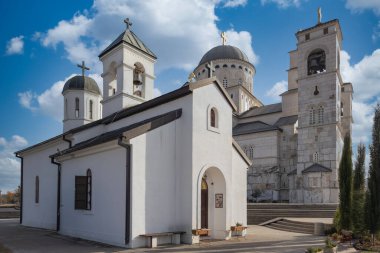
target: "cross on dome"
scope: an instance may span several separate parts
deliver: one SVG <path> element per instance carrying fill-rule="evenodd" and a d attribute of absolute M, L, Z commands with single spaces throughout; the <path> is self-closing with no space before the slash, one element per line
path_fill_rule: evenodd
<path fill-rule="evenodd" d="M 215 72 L 215 67 L 214 69 L 213 64 L 211 60 L 210 62 L 206 64 L 206 68 L 208 69 L 208 78 L 211 78 L 213 75 L 214 70 Z"/>
<path fill-rule="evenodd" d="M 322 19 L 322 11 L 321 7 L 319 7 L 317 12 L 318 14 L 318 24 L 320 24 Z"/>
<path fill-rule="evenodd" d="M 225 32 L 222 32 L 221 35 L 222 41 L 222 45 L 225 45 L 227 41 L 227 36 Z"/>
<path fill-rule="evenodd" d="M 77 64 L 77 68 L 78 67 L 82 69 L 82 76 L 84 76 L 85 70 L 90 70 L 90 68 L 86 66 L 85 67 L 85 63 L 83 60 L 81 65 L 79 64 Z"/>
<path fill-rule="evenodd" d="M 132 22 L 128 19 L 130 18 L 126 18 L 124 21 L 124 22 L 126 25 L 126 29 L 129 30 L 130 30 L 130 29 L 132 25 Z"/>

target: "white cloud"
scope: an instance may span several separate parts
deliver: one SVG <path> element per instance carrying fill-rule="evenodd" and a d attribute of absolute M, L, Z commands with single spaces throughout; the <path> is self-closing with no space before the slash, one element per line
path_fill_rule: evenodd
<path fill-rule="evenodd" d="M 158 88 L 154 88 L 154 97 L 158 97 L 162 95 L 162 93 Z"/>
<path fill-rule="evenodd" d="M 278 102 L 282 99 L 281 98 L 279 95 L 286 91 L 288 86 L 288 85 L 287 81 L 283 80 L 274 84 L 271 89 L 266 92 L 266 96 L 270 97 L 273 100 Z"/>
<path fill-rule="evenodd" d="M 380 97 L 380 49 L 376 49 L 371 55 L 367 55 L 362 58 L 359 62 L 353 65 L 350 64 L 350 56 L 347 52 L 343 51 L 341 53 L 341 73 L 344 81 L 353 83 L 354 90 L 354 97 L 356 101 L 368 101 L 376 97 Z"/>
<path fill-rule="evenodd" d="M 380 15 L 380 1 L 378 0 L 346 0 L 346 7 L 351 10 L 356 12 L 360 12 L 364 10 L 370 10 L 374 11 L 377 15 Z"/>
<path fill-rule="evenodd" d="M 221 1 L 209 1 L 191 0 L 187 1 L 175 0 L 167 0 L 159 1 L 151 0 L 143 1 L 121 0 L 95 0 L 90 12 L 77 13 L 71 20 L 62 20 L 53 28 L 47 31 L 42 37 L 42 45 L 54 47 L 62 43 L 67 53 L 67 58 L 74 63 L 84 60 L 100 73 L 101 67 L 97 55 L 123 31 L 125 25 L 122 21 L 125 17 L 129 17 L 133 23 L 132 29 L 159 57 L 156 68 L 159 73 L 164 69 L 176 68 L 188 71 L 193 69 L 206 51 L 220 43 L 220 32 L 215 24 L 218 18 L 215 14 L 215 9 Z M 253 61 L 257 58 L 251 46 L 251 35 L 247 32 L 230 30 L 232 37 L 230 45 L 240 46 Z M 240 3 L 242 5 L 246 1 L 238 0 L 233 0 L 222 3 L 231 5 Z M 198 11 L 190 11 L 194 9 Z"/>
<path fill-rule="evenodd" d="M 24 36 L 20 35 L 22 36 L 15 37 L 11 39 L 11 40 L 7 42 L 6 50 L 6 54 L 8 55 L 19 54 L 23 54 L 24 46 L 24 40 L 23 42 Z"/>
<path fill-rule="evenodd" d="M 371 138 L 371 130 L 375 103 L 380 102 L 380 71 L 379 73 L 380 65 L 380 49 L 376 49 L 371 55 L 365 56 L 357 63 L 353 65 L 350 64 L 350 55 L 344 51 L 341 52 L 341 66 L 340 66 L 342 77 L 345 82 L 350 82 L 353 84 L 354 92 L 354 98 L 352 106 L 354 123 L 353 126 L 353 143 L 356 144 L 361 141 L 367 144 Z"/>
<path fill-rule="evenodd" d="M 373 42 L 376 42 L 380 37 L 380 20 L 377 25 L 373 30 L 372 38 Z"/>
<path fill-rule="evenodd" d="M 63 118 L 63 101 L 62 90 L 66 81 L 70 78 L 76 74 L 72 74 L 63 80 L 55 82 L 51 87 L 39 94 L 35 92 L 31 91 L 26 91 L 18 94 L 19 98 L 19 103 L 25 108 L 35 113 L 40 113 L 47 116 L 51 117 L 60 122 Z M 89 77 L 93 78 L 97 83 L 101 92 L 103 85 L 103 81 L 101 77 L 97 74 L 90 74 Z"/>
<path fill-rule="evenodd" d="M 261 0 L 261 4 L 264 5 L 269 3 L 273 3 L 277 5 L 280 8 L 284 9 L 292 6 L 299 7 L 301 3 L 302 0 Z"/>
<path fill-rule="evenodd" d="M 223 7 L 230 7 L 232 8 L 241 6 L 245 6 L 247 4 L 248 0 L 228 0 L 224 3 Z"/>
<path fill-rule="evenodd" d="M 11 191 L 15 190 L 20 183 L 20 164 L 19 160 L 15 157 L 13 153 L 17 150 L 22 148 L 28 145 L 27 140 L 21 136 L 17 135 L 13 135 L 10 140 L 6 140 L 4 137 L 0 137 L 0 190 L 4 193 L 7 191 Z"/>

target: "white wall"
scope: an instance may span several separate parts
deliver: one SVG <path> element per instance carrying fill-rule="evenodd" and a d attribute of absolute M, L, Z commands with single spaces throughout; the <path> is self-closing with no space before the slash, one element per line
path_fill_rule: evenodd
<path fill-rule="evenodd" d="M 70 160 L 62 161 L 61 184 L 61 226 L 60 233 L 68 235 L 117 245 L 124 245 L 125 225 L 125 194 L 126 190 L 125 180 L 126 176 L 125 172 L 126 156 L 126 150 L 114 143 L 113 148 L 109 150 L 74 158 Z M 90 211 L 86 210 L 75 210 L 75 176 L 85 176 L 87 169 L 91 169 L 92 175 L 92 208 Z"/>
<path fill-rule="evenodd" d="M 56 229 L 57 205 L 57 198 L 58 166 L 51 163 L 49 156 L 57 151 L 57 147 L 61 150 L 68 148 L 68 143 L 61 140 L 54 141 L 50 144 L 42 146 L 33 150 L 35 152 L 27 152 L 23 154 L 24 158 L 23 179 L 23 193 L 22 214 L 23 216 L 22 225 L 41 228 L 52 229 Z M 35 179 L 37 175 L 39 178 L 39 204 L 35 203 Z"/>

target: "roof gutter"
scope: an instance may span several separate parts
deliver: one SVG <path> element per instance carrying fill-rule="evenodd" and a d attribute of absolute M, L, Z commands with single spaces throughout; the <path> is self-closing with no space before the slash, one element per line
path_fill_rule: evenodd
<path fill-rule="evenodd" d="M 130 243 L 131 222 L 131 148 L 132 148 L 131 144 L 128 144 L 122 141 L 126 138 L 124 136 L 120 136 L 118 140 L 118 145 L 126 149 L 126 176 L 125 180 L 126 184 L 126 192 L 125 213 L 125 243 L 126 245 Z"/>
<path fill-rule="evenodd" d="M 21 167 L 20 184 L 20 218 L 19 223 L 22 224 L 23 212 L 23 172 L 24 162 L 23 157 L 22 157 L 17 153 L 16 152 L 16 157 L 21 159 Z"/>

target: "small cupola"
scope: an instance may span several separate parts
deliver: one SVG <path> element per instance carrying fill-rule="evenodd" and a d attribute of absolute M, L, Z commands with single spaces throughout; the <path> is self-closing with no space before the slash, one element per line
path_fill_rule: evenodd
<path fill-rule="evenodd" d="M 64 102 L 63 133 L 69 130 L 91 122 L 97 120 L 101 118 L 101 104 L 102 96 L 99 88 L 95 80 L 85 75 L 85 70 L 90 70 L 85 65 L 83 61 L 82 64 L 77 66 L 82 69 L 82 75 L 77 75 L 67 80 L 63 88 L 62 93 L 64 100 Z"/>

